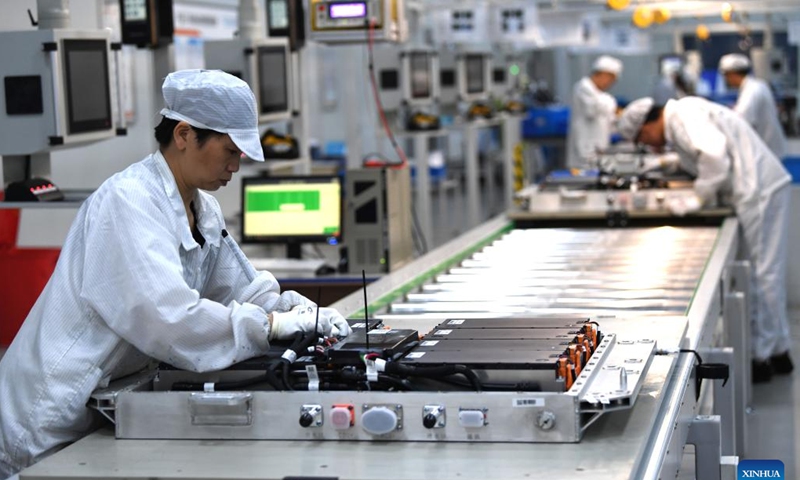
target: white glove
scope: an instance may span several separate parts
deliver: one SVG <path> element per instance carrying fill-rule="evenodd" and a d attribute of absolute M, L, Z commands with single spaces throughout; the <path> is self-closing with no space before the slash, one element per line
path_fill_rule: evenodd
<path fill-rule="evenodd" d="M 332 327 L 331 332 L 331 336 L 340 337 L 346 337 L 351 333 L 351 329 L 345 318 L 335 309 L 323 307 L 318 310 L 320 310 L 320 318 L 326 317 Z"/>
<path fill-rule="evenodd" d="M 312 332 L 317 324 L 317 332 L 327 337 L 335 335 L 344 336 L 350 333 L 350 328 L 346 321 L 335 309 L 327 308 L 320 309 L 317 320 L 317 310 L 314 306 L 299 305 L 286 312 L 274 312 L 270 313 L 271 325 L 268 337 L 269 340 L 284 340 L 292 337 L 298 332 Z"/>
<path fill-rule="evenodd" d="M 648 155 L 643 158 L 643 162 L 642 171 L 648 171 L 660 169 L 663 170 L 674 170 L 677 166 L 679 162 L 677 155 L 669 154 L 663 155 Z"/>
<path fill-rule="evenodd" d="M 267 310 L 281 312 L 288 312 L 297 306 L 305 306 L 316 307 L 316 303 L 301 295 L 297 291 L 288 290 L 281 293 L 277 302 L 270 308 Z"/>
<path fill-rule="evenodd" d="M 689 213 L 699 211 L 702 205 L 699 198 L 694 195 L 684 197 L 675 197 L 667 199 L 666 205 L 670 212 L 674 215 L 682 217 Z"/>

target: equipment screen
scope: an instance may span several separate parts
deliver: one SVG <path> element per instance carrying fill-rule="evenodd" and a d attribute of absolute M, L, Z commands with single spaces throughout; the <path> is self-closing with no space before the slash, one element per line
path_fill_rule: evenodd
<path fill-rule="evenodd" d="M 142 21 L 146 20 L 147 13 L 146 0 L 124 0 L 123 6 L 124 10 L 124 17 L 126 21 Z"/>
<path fill-rule="evenodd" d="M 329 16 L 331 19 L 346 18 L 365 18 L 367 14 L 367 7 L 365 2 L 355 2 L 351 3 L 332 3 L 329 7 Z"/>
<path fill-rule="evenodd" d="M 312 241 L 323 242 L 341 238 L 342 202 L 341 182 L 339 176 L 307 176 L 305 177 L 263 177 L 243 179 L 242 212 L 243 241 L 250 242 Z"/>
<path fill-rule="evenodd" d="M 432 93 L 431 78 L 431 73 L 429 57 L 428 53 L 410 53 L 410 68 L 411 96 L 415 99 L 422 99 L 430 97 Z"/>
<path fill-rule="evenodd" d="M 504 68 L 498 68 L 493 70 L 493 82 L 499 84 L 504 84 L 506 81 L 506 72 Z"/>
<path fill-rule="evenodd" d="M 107 54 L 108 43 L 104 40 L 65 40 L 63 42 L 63 58 L 65 73 L 65 81 L 68 116 L 68 130 L 71 134 L 111 129 L 112 125 L 109 86 L 109 72 Z"/>
<path fill-rule="evenodd" d="M 451 69 L 443 69 L 440 73 L 440 83 L 441 87 L 454 87 L 456 83 L 456 77 L 455 70 Z"/>
<path fill-rule="evenodd" d="M 276 29 L 286 29 L 289 27 L 288 12 L 288 7 L 287 0 L 268 0 L 268 16 L 269 28 L 273 30 Z"/>
<path fill-rule="evenodd" d="M 285 47 L 258 47 L 258 62 L 259 82 L 258 89 L 260 96 L 260 114 L 287 112 L 289 108 L 287 77 L 287 61 Z"/>
<path fill-rule="evenodd" d="M 465 60 L 466 68 L 466 77 L 467 87 L 466 89 L 468 94 L 479 94 L 485 92 L 484 79 L 484 59 L 482 55 L 467 55 Z"/>

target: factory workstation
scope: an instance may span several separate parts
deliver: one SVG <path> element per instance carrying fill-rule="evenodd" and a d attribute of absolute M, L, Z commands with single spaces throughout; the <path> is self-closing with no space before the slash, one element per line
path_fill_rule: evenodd
<path fill-rule="evenodd" d="M 791 0 L 3 0 L 0 11 L 0 480 L 158 479 L 393 480 L 451 479 L 732 480 L 747 478 L 800 479 L 800 379 L 794 368 L 800 332 L 800 2 Z"/>

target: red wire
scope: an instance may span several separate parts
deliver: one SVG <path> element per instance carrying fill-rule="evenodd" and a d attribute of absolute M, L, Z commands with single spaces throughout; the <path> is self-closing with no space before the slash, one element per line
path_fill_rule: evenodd
<path fill-rule="evenodd" d="M 377 82 L 375 77 L 373 57 L 373 31 L 375 23 L 374 18 L 369 21 L 368 36 L 369 62 L 370 66 L 369 70 L 370 80 L 374 98 L 381 122 L 387 134 L 401 161 L 401 164 L 389 165 L 395 168 L 402 168 L 406 166 L 408 162 L 404 151 L 396 141 L 392 131 L 389 126 L 380 98 L 377 87 Z"/>

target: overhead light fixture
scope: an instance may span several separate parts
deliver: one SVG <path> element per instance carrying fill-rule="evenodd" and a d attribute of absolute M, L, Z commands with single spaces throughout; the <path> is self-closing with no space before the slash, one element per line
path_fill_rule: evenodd
<path fill-rule="evenodd" d="M 734 10 L 733 6 L 727 2 L 722 5 L 721 10 L 721 18 L 726 22 L 731 22 L 733 18 Z"/>
<path fill-rule="evenodd" d="M 610 9 L 615 10 L 622 10 L 628 7 L 630 3 L 630 0 L 607 0 L 607 5 Z"/>
<path fill-rule="evenodd" d="M 658 7 L 653 12 L 653 19 L 658 25 L 663 24 L 667 22 L 671 17 L 671 11 L 664 7 Z"/>
<path fill-rule="evenodd" d="M 633 13 L 632 20 L 633 24 L 637 27 L 643 29 L 649 27 L 653 23 L 654 17 L 653 12 L 650 8 L 643 6 L 637 6 Z"/>
<path fill-rule="evenodd" d="M 710 37 L 710 31 L 708 27 L 704 24 L 701 24 L 696 27 L 696 35 L 700 40 L 705 41 L 709 39 Z"/>

